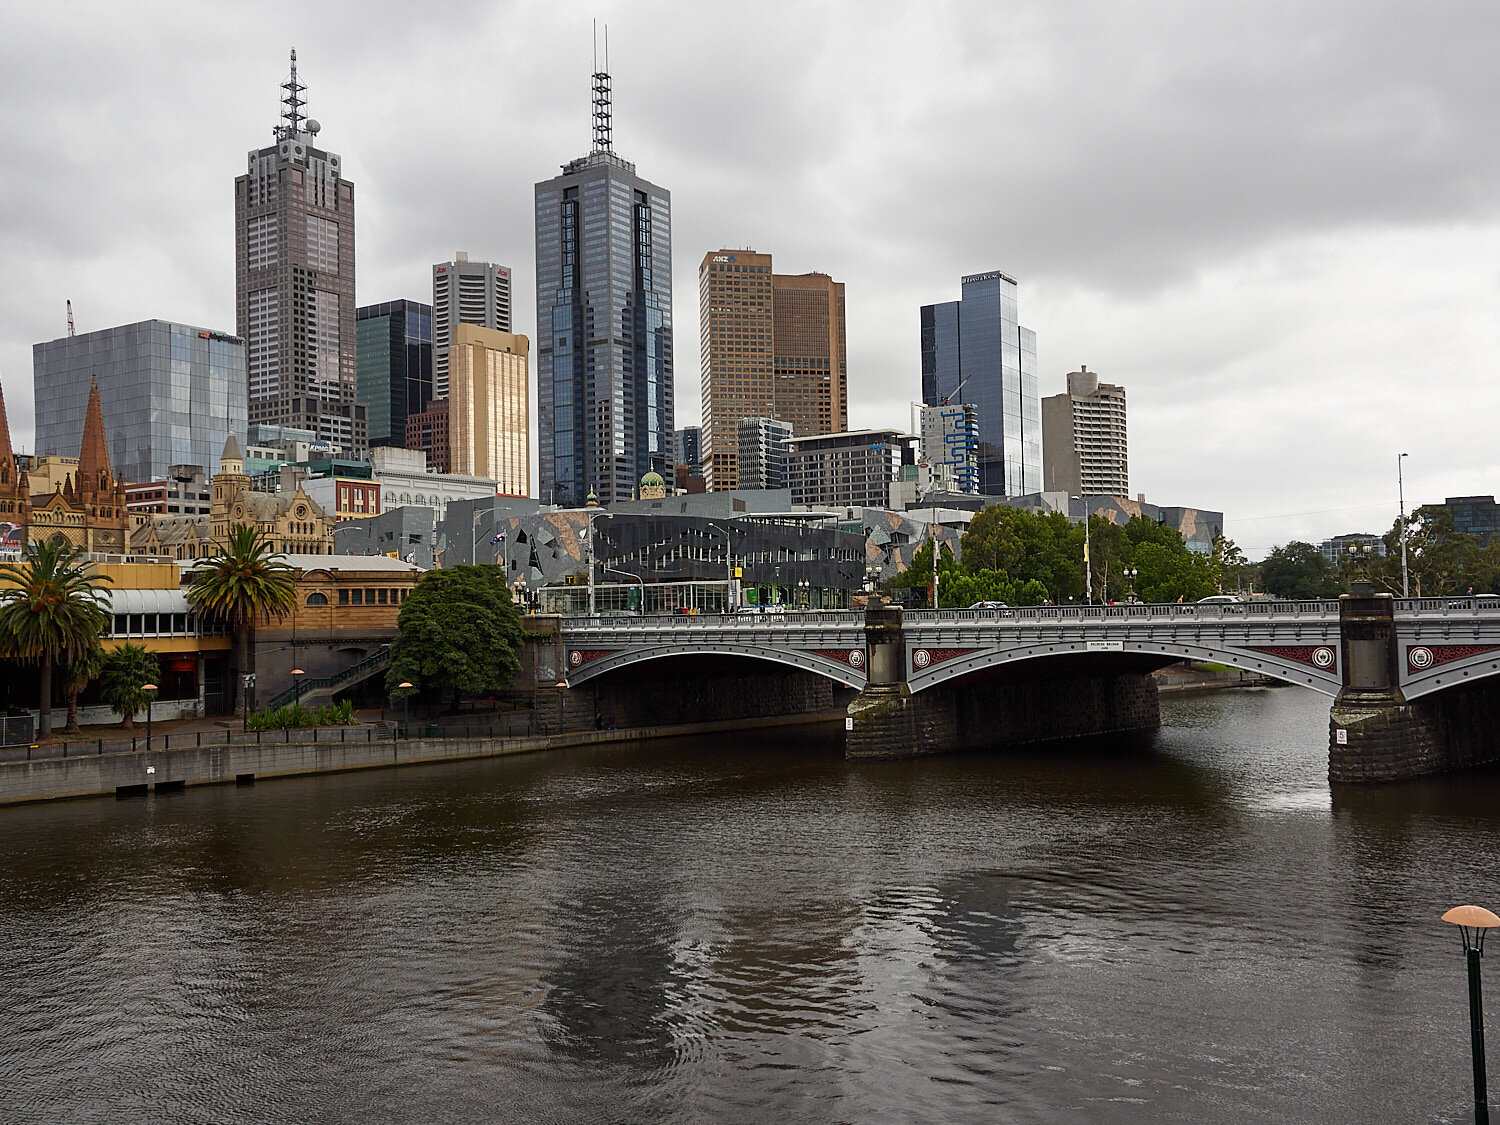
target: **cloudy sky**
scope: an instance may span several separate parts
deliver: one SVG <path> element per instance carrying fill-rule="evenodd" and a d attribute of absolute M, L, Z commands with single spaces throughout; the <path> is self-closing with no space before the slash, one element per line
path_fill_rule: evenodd
<path fill-rule="evenodd" d="M 249 149 L 269 143 L 289 48 L 296 46 L 310 109 L 357 191 L 359 303 L 430 296 L 430 265 L 458 249 L 514 267 L 517 329 L 535 332 L 531 185 L 589 147 L 590 22 L 608 23 L 615 92 L 615 149 L 673 194 L 679 426 L 698 419 L 696 266 L 708 249 L 748 246 L 773 253 L 779 272 L 824 271 L 847 283 L 851 424 L 904 425 L 919 388 L 918 306 L 958 297 L 960 275 L 1000 268 L 1020 281 L 1021 321 L 1037 331 L 1042 394 L 1056 393 L 1081 363 L 1128 388 L 1132 488 L 1156 502 L 1225 510 L 1229 532 L 1253 558 L 1290 539 L 1388 528 L 1396 515 L 1396 454 L 1407 451 L 1407 503 L 1500 490 L 1497 287 L 1500 283 L 1499 9 L 1480 3 L 1198 2 L 780 3 L 651 2 L 325 3 L 0 3 L 0 374 L 17 446 L 32 448 L 31 344 L 63 335 L 69 297 L 81 332 L 154 317 L 234 330 L 232 185 Z"/>

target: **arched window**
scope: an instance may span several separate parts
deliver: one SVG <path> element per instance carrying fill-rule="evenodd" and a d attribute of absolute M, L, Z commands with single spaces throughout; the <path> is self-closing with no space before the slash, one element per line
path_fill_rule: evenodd
<path fill-rule="evenodd" d="M 325 594 L 318 592 L 313 592 L 308 595 L 306 603 L 309 606 L 325 606 L 329 605 L 329 600 Z"/>

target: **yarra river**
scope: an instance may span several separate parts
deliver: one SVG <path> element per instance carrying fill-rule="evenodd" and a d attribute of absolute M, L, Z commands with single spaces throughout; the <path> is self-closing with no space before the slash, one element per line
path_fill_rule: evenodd
<path fill-rule="evenodd" d="M 7 1122 L 261 1121 L 640 1122 L 1471 1121 L 1466 981 L 1458 933 L 1437 916 L 1462 901 L 1500 907 L 1500 770 L 1331 794 L 1325 780 L 1327 700 L 1287 688 L 1165 698 L 1160 735 L 895 763 L 844 763 L 837 728 L 769 732 L 209 789 L 123 802 L 87 801 L 0 810 L 0 1118 Z M 1500 962 L 1485 982 L 1500 997 Z"/>

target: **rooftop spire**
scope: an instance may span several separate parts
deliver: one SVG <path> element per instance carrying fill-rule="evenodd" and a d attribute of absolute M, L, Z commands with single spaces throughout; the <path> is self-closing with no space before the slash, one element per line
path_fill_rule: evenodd
<path fill-rule="evenodd" d="M 597 24 L 595 20 L 593 91 L 593 152 L 612 152 L 612 106 L 611 79 L 608 70 L 608 47 L 607 24 L 604 33 L 604 64 L 601 70 L 599 63 Z"/>
<path fill-rule="evenodd" d="M 282 99 L 283 108 L 282 115 L 284 123 L 276 128 L 277 139 L 284 139 L 293 135 L 301 130 L 306 117 L 302 111 L 306 103 L 302 95 L 306 88 L 298 81 L 296 52 L 294 48 L 290 51 L 290 76 L 281 86 L 284 92 Z"/>
<path fill-rule="evenodd" d="M 3 386 L 0 386 L 0 484 L 13 484 L 15 464 L 3 394 Z"/>
<path fill-rule="evenodd" d="M 95 377 L 91 385 L 76 477 L 77 491 L 81 494 L 91 493 L 105 489 L 111 480 L 110 466 L 97 381 Z"/>

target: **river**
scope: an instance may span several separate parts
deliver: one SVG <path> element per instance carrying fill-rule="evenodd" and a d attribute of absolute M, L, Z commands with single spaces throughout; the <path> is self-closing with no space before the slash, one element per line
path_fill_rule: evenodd
<path fill-rule="evenodd" d="M 1327 700 L 1288 688 L 1165 698 L 1160 734 L 893 763 L 844 763 L 837 729 L 782 730 L 219 788 L 121 802 L 97 800 L 0 809 L 0 1118 L 6 1121 L 1031 1122 L 1074 1121 L 1459 1121 L 1472 1119 L 1465 975 L 1458 934 L 1437 916 L 1462 901 L 1500 907 L 1500 770 L 1331 794 L 1325 779 Z"/>

